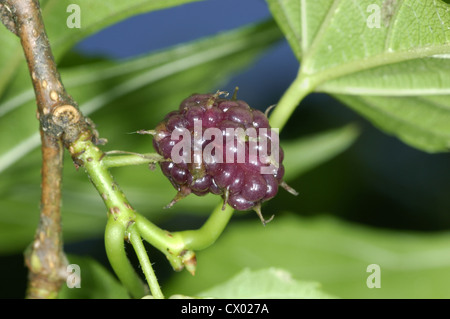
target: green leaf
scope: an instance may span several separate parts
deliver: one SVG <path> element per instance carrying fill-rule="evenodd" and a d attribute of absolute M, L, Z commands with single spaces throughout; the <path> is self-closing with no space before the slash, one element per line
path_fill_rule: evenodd
<path fill-rule="evenodd" d="M 213 247 L 197 253 L 198 266 L 195 277 L 182 273 L 174 274 L 170 281 L 164 284 L 166 294 L 177 294 L 194 295 L 220 283 L 248 268 L 255 270 L 271 267 L 284 269 L 302 281 L 319 282 L 323 290 L 332 295 L 345 298 L 450 298 L 450 268 L 450 232 L 430 233 L 379 229 L 346 222 L 327 216 L 304 218 L 291 214 L 277 215 L 274 220 L 263 228 L 256 216 L 248 221 L 230 224 L 226 231 Z M 380 265 L 380 288 L 369 288 L 366 280 L 375 273 L 369 265 Z"/>
<path fill-rule="evenodd" d="M 446 95 L 450 94 L 450 62 L 449 57 L 445 58 L 438 55 L 430 58 L 417 59 L 400 63 L 385 65 L 328 81 L 319 86 L 318 90 L 333 94 L 338 94 L 355 95 L 408 97 L 413 96 Z"/>
<path fill-rule="evenodd" d="M 59 60 L 65 52 L 82 39 L 104 28 L 134 15 L 201 0 L 142 0 L 126 1 L 116 0 L 102 1 L 80 0 L 41 0 L 41 10 L 46 28 L 55 58 Z M 16 73 L 27 74 L 27 69 L 25 65 L 22 50 L 19 39 L 15 35 L 3 28 L 0 33 L 0 41 L 3 45 L 0 54 L 0 97 L 11 80 Z M 69 5 L 78 5 L 80 10 L 81 28 L 69 28 L 67 25 L 67 20 L 74 11 L 68 9 Z M 29 85 L 30 81 L 25 83 Z"/>
<path fill-rule="evenodd" d="M 273 122 L 282 126 L 303 96 L 313 91 L 328 93 L 334 95 L 385 131 L 398 137 L 410 145 L 429 152 L 447 151 L 450 144 L 450 126 L 441 124 L 450 117 L 450 64 L 450 5 L 441 0 L 420 2 L 411 0 L 399 1 L 366 0 L 358 1 L 345 0 L 325 1 L 267 0 L 273 14 L 289 41 L 295 53 L 301 62 L 299 77 L 288 91 L 290 98 L 281 101 L 273 115 Z"/>
<path fill-rule="evenodd" d="M 128 133 L 152 128 L 171 110 L 177 107 L 182 99 L 194 92 L 206 92 L 215 91 L 222 86 L 231 75 L 244 69 L 267 48 L 282 37 L 275 23 L 268 22 L 243 28 L 133 59 L 119 62 L 105 61 L 62 70 L 62 78 L 69 92 L 80 104 L 85 113 L 90 115 L 103 137 L 108 138 L 107 150 L 118 149 L 146 153 L 153 151 L 151 137 Z M 35 228 L 38 222 L 38 205 L 40 198 L 40 161 L 38 123 L 35 117 L 35 104 L 31 87 L 25 93 L 0 104 L 0 111 L 5 104 L 14 106 L 0 116 L 0 202 L 5 213 L 0 215 L 0 246 L 0 253 L 10 253 L 20 251 L 33 239 Z M 104 204 L 82 171 L 76 172 L 69 157 L 65 161 L 64 179 L 63 198 L 64 237 L 66 241 L 95 236 L 103 232 L 106 219 Z M 114 170 L 114 175 L 134 207 L 142 214 L 152 214 L 152 220 L 156 220 L 163 215 L 163 207 L 175 196 L 175 191 L 168 180 L 158 170 L 153 172 L 144 167 L 132 167 Z M 211 196 L 203 197 L 191 196 L 172 209 L 165 211 L 164 216 L 188 209 L 205 213 L 217 204 L 217 197 Z"/>
<path fill-rule="evenodd" d="M 272 14 L 280 26 L 293 50 L 299 60 L 301 59 L 302 54 L 310 44 L 317 32 L 322 22 L 330 8 L 334 0 L 309 1 L 275 0 L 267 0 L 268 4 Z"/>
<path fill-rule="evenodd" d="M 412 145 L 429 152 L 433 152 L 437 150 L 450 150 L 450 105 L 448 96 L 438 95 L 425 95 L 421 97 L 395 97 L 373 96 L 358 96 L 344 95 L 336 94 L 337 98 L 347 104 L 353 109 L 368 119 L 375 125 L 388 133 L 395 134 L 406 143 Z"/>
<path fill-rule="evenodd" d="M 95 260 L 91 258 L 70 255 L 72 256 L 68 256 L 69 263 L 79 266 L 80 271 L 79 275 L 81 280 L 80 282 L 80 286 L 71 288 L 66 284 L 63 285 L 58 297 L 60 299 L 130 299 L 129 295 L 127 291 L 112 273 L 111 273 Z M 74 275 L 73 271 L 69 271 L 67 275 Z"/>
<path fill-rule="evenodd" d="M 253 271 L 247 268 L 242 271 L 226 282 L 208 290 L 202 292 L 197 296 L 204 297 L 209 297 L 227 299 L 328 299 L 333 297 L 322 292 L 318 283 L 312 282 L 304 282 L 295 280 L 288 271 L 282 269 L 272 268 Z"/>

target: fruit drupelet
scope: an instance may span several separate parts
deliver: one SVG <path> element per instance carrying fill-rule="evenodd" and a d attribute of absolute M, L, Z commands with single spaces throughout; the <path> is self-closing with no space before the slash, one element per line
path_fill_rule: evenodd
<path fill-rule="evenodd" d="M 154 148 L 164 159 L 160 164 L 161 170 L 178 192 L 176 196 L 166 207 L 170 207 L 178 201 L 191 193 L 201 196 L 211 193 L 222 196 L 224 203 L 239 211 L 255 210 L 264 225 L 272 219 L 264 220 L 260 208 L 262 203 L 272 198 L 277 194 L 279 185 L 296 196 L 296 191 L 283 182 L 284 170 L 283 162 L 284 154 L 278 142 L 278 133 L 270 127 L 266 114 L 249 106 L 246 102 L 236 99 L 236 91 L 232 99 L 221 98 L 226 92 L 218 92 L 213 94 L 194 94 L 182 101 L 178 110 L 170 112 L 157 126 L 154 131 L 142 131 L 154 135 L 153 142 Z"/>

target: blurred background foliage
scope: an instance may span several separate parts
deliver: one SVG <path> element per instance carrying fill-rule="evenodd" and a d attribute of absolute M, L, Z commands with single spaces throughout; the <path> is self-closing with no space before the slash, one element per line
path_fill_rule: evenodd
<path fill-rule="evenodd" d="M 198 253 L 198 271 L 194 278 L 186 272 L 174 273 L 163 256 L 151 247 L 147 247 L 165 294 L 198 294 L 224 282 L 247 268 L 254 270 L 275 267 L 289 271 L 296 279 L 320 283 L 325 292 L 338 297 L 362 298 L 449 298 L 450 294 L 450 180 L 449 154 L 428 154 L 412 148 L 374 128 L 370 123 L 329 96 L 322 94 L 312 94 L 306 98 L 290 119 L 281 136 L 285 144 L 288 182 L 301 194 L 295 198 L 283 191 L 263 207 L 265 216 L 276 215 L 275 220 L 263 228 L 254 213 L 236 212 L 224 234 L 212 247 Z M 297 74 L 298 63 L 282 34 L 270 17 L 266 2 L 261 0 L 208 0 L 148 13 L 155 8 L 146 5 L 146 1 L 136 1 L 134 10 L 126 11 L 117 0 L 108 8 L 83 1 L 56 1 L 41 1 L 48 32 L 68 91 L 96 124 L 101 136 L 110 140 L 104 150 L 152 151 L 151 138 L 129 133 L 154 127 L 167 112 L 177 107 L 182 99 L 195 92 L 213 92 L 218 89 L 231 91 L 239 85 L 239 98 L 262 110 L 277 102 Z M 33 93 L 23 59 L 13 58 L 7 55 L 17 49 L 17 39 L 3 28 L 0 32 L 3 80 L 0 84 L 0 294 L 1 298 L 23 298 L 26 284 L 26 271 L 21 253 L 33 238 L 38 219 L 40 188 L 40 158 L 38 132 Z M 105 281 L 95 280 L 95 275 L 83 277 L 83 272 L 101 275 L 104 271 L 99 264 L 89 262 L 89 256 L 109 270 L 102 237 L 106 219 L 103 203 L 83 172 L 74 169 L 71 159 L 67 157 L 64 176 L 63 223 L 66 250 L 81 267 L 84 289 L 65 293 L 71 297 L 125 297 L 112 277 Z M 168 210 L 161 209 L 176 193 L 157 168 L 154 172 L 143 166 L 113 169 L 113 174 L 135 208 L 163 228 L 177 230 L 199 227 L 219 200 L 215 196 L 189 197 Z M 78 30 L 61 28 L 60 24 L 68 16 L 64 9 L 72 2 L 82 7 L 82 28 Z M 380 264 L 382 271 L 382 289 L 370 289 L 366 287 L 367 265 Z M 191 1 L 168 1 L 164 7 Z"/>

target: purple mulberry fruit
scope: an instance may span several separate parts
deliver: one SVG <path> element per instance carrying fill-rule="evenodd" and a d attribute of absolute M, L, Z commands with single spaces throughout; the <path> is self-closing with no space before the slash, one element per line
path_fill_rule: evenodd
<path fill-rule="evenodd" d="M 220 98 L 226 92 L 218 92 L 214 94 L 195 94 L 182 101 L 178 110 L 169 113 L 154 131 L 143 131 L 154 135 L 153 144 L 156 151 L 167 160 L 160 163 L 163 173 L 178 191 L 177 195 L 166 207 L 170 207 L 178 201 L 191 193 L 201 196 L 211 193 L 221 195 L 224 201 L 224 208 L 226 203 L 237 210 L 255 210 L 264 224 L 273 219 L 265 220 L 262 216 L 260 208 L 262 203 L 272 198 L 277 194 L 279 185 L 297 196 L 296 192 L 283 181 L 284 167 L 282 163 L 284 154 L 278 142 L 278 133 L 271 129 L 266 115 L 260 111 L 252 109 L 246 102 L 240 100 Z"/>

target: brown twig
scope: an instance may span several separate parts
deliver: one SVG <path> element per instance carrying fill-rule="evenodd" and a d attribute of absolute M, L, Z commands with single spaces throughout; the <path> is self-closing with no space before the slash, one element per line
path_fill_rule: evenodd
<path fill-rule="evenodd" d="M 62 84 L 44 27 L 38 0 L 1 0 L 0 5 L 0 18 L 7 28 L 19 37 L 25 54 L 35 92 L 38 111 L 37 114 L 40 124 L 42 147 L 42 172 L 40 222 L 34 240 L 25 254 L 25 260 L 29 270 L 29 284 L 27 294 L 27 298 L 55 298 L 67 275 L 66 271 L 67 261 L 63 251 L 63 245 L 61 227 L 61 213 L 60 209 L 64 145 L 67 145 L 76 139 L 82 131 L 90 130 L 89 124 L 80 112 L 77 105 L 67 92 Z"/>
<path fill-rule="evenodd" d="M 41 129 L 42 151 L 42 157 L 43 161 L 42 170 L 42 187 L 40 222 L 35 237 L 34 241 L 26 252 L 25 256 L 25 260 L 29 270 L 29 283 L 27 293 L 27 298 L 56 298 L 59 290 L 67 275 L 66 271 L 67 261 L 63 251 L 63 243 L 62 239 L 60 206 L 61 198 L 61 186 L 62 160 L 63 148 L 59 138 L 55 138 L 50 135 L 46 134 Z"/>

